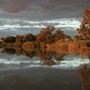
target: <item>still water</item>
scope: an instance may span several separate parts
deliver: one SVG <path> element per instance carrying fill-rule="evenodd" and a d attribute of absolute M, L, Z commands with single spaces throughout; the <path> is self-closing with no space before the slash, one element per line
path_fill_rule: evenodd
<path fill-rule="evenodd" d="M 88 58 L 89 56 L 82 57 L 84 56 L 77 54 L 73 54 L 59 53 L 59 54 L 48 52 L 43 52 L 39 50 L 34 51 L 30 52 L 28 52 L 20 48 L 19 49 L 15 48 L 1 48 L 0 51 L 0 90 L 43 90 L 41 89 L 46 90 L 85 90 L 87 89 L 83 89 L 83 84 L 80 76 L 78 72 L 79 67 L 83 64 L 88 64 L 90 58 Z M 7 35 L 25 34 L 26 33 L 30 32 L 35 34 L 38 32 L 32 29 L 31 31 L 27 30 L 19 30 L 12 31 L 8 33 L 8 30 L 0 31 L 0 37 Z M 68 31 L 70 30 L 66 31 L 65 32 L 72 35 L 72 37 L 75 33 L 76 35 L 76 31 Z"/>

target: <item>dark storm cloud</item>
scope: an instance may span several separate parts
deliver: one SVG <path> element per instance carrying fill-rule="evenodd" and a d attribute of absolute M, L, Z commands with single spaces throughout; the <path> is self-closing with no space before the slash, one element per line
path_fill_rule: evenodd
<path fill-rule="evenodd" d="M 75 7 L 79 5 L 79 4 L 83 5 L 84 3 L 85 7 L 88 3 L 88 0 L 0 0 L 0 7 L 4 10 L 8 12 L 15 13 L 23 10 L 31 6 L 34 6 L 32 7 L 37 6 L 39 6 L 36 8 L 40 7 L 44 10 L 48 10 L 46 11 L 50 10 L 54 10 L 53 9 L 55 10 L 58 9 L 62 10 L 61 9 L 67 10 L 69 8 L 73 8 L 73 6 L 75 6 L 74 8 L 78 8 L 79 7 Z M 82 7 L 81 5 L 80 7 Z"/>
<path fill-rule="evenodd" d="M 2 10 L 12 13 L 15 13 L 20 11 L 26 8 L 31 4 L 32 0 L 1 0 L 0 2 L 0 6 Z"/>
<path fill-rule="evenodd" d="M 50 0 L 1 0 L 0 3 L 0 8 L 5 11 L 12 13 L 15 13 L 23 10 L 33 5 L 37 6 L 36 5 L 38 6 L 41 5 L 41 6 L 49 3 L 47 2 Z"/>
<path fill-rule="evenodd" d="M 90 4 L 90 1 L 88 0 L 0 0 L 0 9 L 4 11 L 5 13 L 0 13 L 0 16 L 11 17 L 15 16 L 13 17 L 18 18 L 16 17 L 20 18 L 18 17 L 22 18 L 37 19 L 37 18 L 40 19 L 52 19 L 61 18 L 76 17 L 82 17 L 83 11 L 83 9 L 87 8 Z M 6 13 L 7 11 L 9 13 Z M 10 13 L 12 14 L 9 14 Z"/>

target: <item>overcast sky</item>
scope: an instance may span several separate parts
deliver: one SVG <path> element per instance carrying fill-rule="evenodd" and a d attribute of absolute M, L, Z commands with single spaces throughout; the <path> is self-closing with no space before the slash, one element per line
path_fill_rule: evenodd
<path fill-rule="evenodd" d="M 0 0 L 0 18 L 5 18 L 20 19 L 18 18 L 22 19 L 37 20 L 48 20 L 53 19 L 68 18 L 79 18 L 83 16 L 83 10 L 88 7 L 90 6 L 90 0 Z"/>

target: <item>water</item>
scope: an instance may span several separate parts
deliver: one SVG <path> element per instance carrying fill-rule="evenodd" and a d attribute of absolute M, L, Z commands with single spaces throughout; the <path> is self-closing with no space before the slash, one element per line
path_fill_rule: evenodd
<path fill-rule="evenodd" d="M 82 90 L 82 84 L 81 79 L 78 73 L 78 69 L 81 64 L 87 64 L 89 63 L 89 59 L 88 56 L 82 59 L 82 55 L 74 54 L 62 54 L 58 55 L 55 53 L 44 53 L 39 51 L 29 52 L 22 50 L 17 50 L 17 53 L 15 48 L 11 49 L 4 48 L 2 49 L 1 47 L 0 52 L 0 90 L 38 90 L 59 90 Z M 18 34 L 22 35 L 23 34 L 30 33 L 37 34 L 40 30 L 40 26 L 39 28 L 35 27 L 34 28 L 26 27 L 22 28 L 22 27 L 17 28 L 13 27 L 13 28 L 8 27 L 3 29 L 0 28 L 0 37 L 6 36 L 9 35 L 14 35 Z M 62 30 L 64 30 L 64 34 L 65 33 L 72 36 L 77 34 L 75 27 L 61 27 Z M 37 25 L 37 23 L 41 24 L 38 22 L 34 22 L 34 24 L 36 23 Z M 50 22 L 48 23 L 52 23 L 54 22 Z M 9 24 L 11 23 L 9 22 L 8 22 Z M 55 22 L 54 25 L 56 25 Z M 46 23 L 45 21 L 44 24 Z"/>
<path fill-rule="evenodd" d="M 82 83 L 79 74 L 77 73 L 78 71 L 78 67 L 83 64 L 88 64 L 89 62 L 88 56 L 82 59 L 82 56 L 77 54 L 65 54 L 61 53 L 57 55 L 56 53 L 47 53 L 49 54 L 42 52 L 39 51 L 29 52 L 26 51 L 18 49 L 16 53 L 16 49 L 12 48 L 2 48 L 4 49 L 0 49 L 0 89 L 5 90 L 38 90 L 36 89 L 42 90 L 40 89 L 49 90 L 49 89 L 56 90 L 82 90 Z M 19 52 L 20 51 L 22 52 Z"/>
<path fill-rule="evenodd" d="M 82 90 L 81 86 L 81 82 L 80 79 L 77 74 L 77 71 L 75 70 L 67 69 L 69 70 L 64 69 L 60 69 L 44 68 L 28 68 L 30 69 L 12 70 L 4 71 L 0 72 L 0 89 L 7 90 L 31 90 L 29 89 L 34 90 L 38 90 L 36 89 L 42 90 L 40 89 L 47 90 L 45 89 L 50 90 L 48 89 L 55 90 L 61 90 L 59 89 L 64 90 Z"/>

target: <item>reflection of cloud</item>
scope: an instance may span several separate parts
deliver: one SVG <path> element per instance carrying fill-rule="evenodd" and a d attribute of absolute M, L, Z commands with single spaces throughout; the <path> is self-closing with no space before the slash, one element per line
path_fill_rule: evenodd
<path fill-rule="evenodd" d="M 18 60 L 17 58 L 13 58 L 10 60 L 4 59 L 0 59 L 0 71 L 7 70 L 18 70 L 26 68 L 39 68 L 43 67 L 48 68 L 48 66 L 47 65 L 43 65 L 40 60 Z M 58 62 L 55 60 L 54 60 L 56 64 L 51 66 L 51 68 L 67 69 L 74 69 L 81 65 L 82 64 L 89 63 L 89 59 L 84 59 L 84 61 L 81 60 L 81 58 L 76 59 L 78 58 L 73 58 L 72 60 L 68 59 L 70 60 L 66 60 Z"/>

